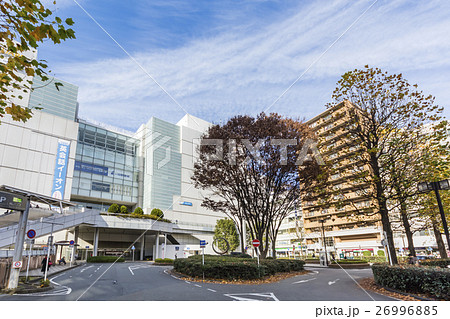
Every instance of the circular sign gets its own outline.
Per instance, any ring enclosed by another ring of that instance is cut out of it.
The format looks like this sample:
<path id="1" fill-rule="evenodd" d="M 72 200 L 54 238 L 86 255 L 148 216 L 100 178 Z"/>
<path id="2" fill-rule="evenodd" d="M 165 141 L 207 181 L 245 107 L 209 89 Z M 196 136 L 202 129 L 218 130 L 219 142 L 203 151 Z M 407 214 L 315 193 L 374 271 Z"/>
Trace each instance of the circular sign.
<path id="1" fill-rule="evenodd" d="M 27 232 L 27 236 L 29 239 L 33 239 L 36 235 L 36 231 L 32 229 L 31 229 Z"/>
<path id="2" fill-rule="evenodd" d="M 71 245 L 74 245 L 75 241 L 74 243 L 74 240 L 72 240 L 68 243 Z"/>
<path id="3" fill-rule="evenodd" d="M 252 245 L 255 247 L 259 247 L 260 245 L 260 241 L 257 239 L 255 239 L 252 241 Z"/>
<path id="4" fill-rule="evenodd" d="M 13 264 L 13 268 L 21 268 L 22 266 L 22 261 L 15 261 Z"/>

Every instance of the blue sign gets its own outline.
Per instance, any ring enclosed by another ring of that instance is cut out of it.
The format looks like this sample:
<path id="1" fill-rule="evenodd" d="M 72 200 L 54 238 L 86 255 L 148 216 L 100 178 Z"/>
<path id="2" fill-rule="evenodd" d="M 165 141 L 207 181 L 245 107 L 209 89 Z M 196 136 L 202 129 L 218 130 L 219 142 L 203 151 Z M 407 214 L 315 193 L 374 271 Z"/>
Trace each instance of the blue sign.
<path id="1" fill-rule="evenodd" d="M 103 183 L 93 181 L 92 180 L 91 189 L 95 191 L 108 192 L 109 194 L 110 190 L 110 184 Z"/>
<path id="2" fill-rule="evenodd" d="M 191 206 L 193 206 L 192 202 L 180 202 L 180 205 Z"/>
<path id="3" fill-rule="evenodd" d="M 79 161 L 75 161 L 75 164 L 74 169 L 77 170 L 85 172 L 90 173 L 101 175 L 108 176 L 108 167 L 101 166 L 93 164 L 80 162 Z"/>
<path id="4" fill-rule="evenodd" d="M 200 247 L 203 248 L 206 246 L 206 241 L 204 240 L 200 240 Z"/>
<path id="5" fill-rule="evenodd" d="M 36 235 L 36 231 L 32 229 L 31 229 L 27 232 L 27 236 L 29 239 L 33 239 Z"/>
<path id="6" fill-rule="evenodd" d="M 66 179 L 67 169 L 69 157 L 70 145 L 70 141 L 60 140 L 59 139 L 58 144 L 54 174 L 52 190 L 52 198 L 63 199 Z"/>
<path id="7" fill-rule="evenodd" d="M 177 246 L 175 247 L 175 251 L 179 251 L 179 248 L 181 247 Z"/>
<path id="8" fill-rule="evenodd" d="M 74 240 L 72 240 L 68 243 L 71 245 L 74 245 L 75 241 L 74 243 Z"/>

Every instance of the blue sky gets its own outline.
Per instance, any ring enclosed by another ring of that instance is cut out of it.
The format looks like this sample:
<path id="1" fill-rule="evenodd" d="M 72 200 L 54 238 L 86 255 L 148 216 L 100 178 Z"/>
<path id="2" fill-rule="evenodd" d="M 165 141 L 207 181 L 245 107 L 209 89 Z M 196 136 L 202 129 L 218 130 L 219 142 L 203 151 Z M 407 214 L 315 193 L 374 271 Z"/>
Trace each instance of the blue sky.
<path id="1" fill-rule="evenodd" d="M 330 0 L 316 1 L 266 0 L 228 1 L 148 0 L 110 1 L 76 0 L 139 63 L 133 62 L 121 48 L 72 0 L 56 0 L 57 4 L 48 6 L 57 10 L 57 16 L 73 18 L 77 38 L 58 45 L 44 44 L 39 48 L 39 58 L 47 60 L 53 74 L 59 78 L 79 86 L 80 116 L 134 131 L 152 115 L 175 124 L 186 112 L 217 124 L 237 114 L 256 114 L 266 109 L 306 70 L 305 75 L 268 110 L 287 116 L 309 119 L 323 111 L 341 75 L 347 71 L 369 65 L 394 73 L 402 73 L 410 83 L 417 83 L 425 93 L 435 95 L 437 104 L 445 107 L 445 115 L 449 119 L 450 37 L 450 1 L 362 0 L 358 1 Z M 327 48 L 372 4 L 374 5 L 317 61 Z M 148 75 L 152 76 L 177 102 L 174 102 Z"/>

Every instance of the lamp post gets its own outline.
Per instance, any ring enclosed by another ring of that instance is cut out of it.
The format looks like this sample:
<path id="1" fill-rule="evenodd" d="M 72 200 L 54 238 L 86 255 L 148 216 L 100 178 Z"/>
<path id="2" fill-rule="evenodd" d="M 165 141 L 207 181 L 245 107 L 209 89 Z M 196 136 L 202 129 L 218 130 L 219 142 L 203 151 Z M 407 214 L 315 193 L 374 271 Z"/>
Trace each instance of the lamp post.
<path id="1" fill-rule="evenodd" d="M 421 193 L 427 193 L 433 190 L 435 193 L 438 205 L 443 226 L 447 241 L 448 249 L 450 249 L 450 236 L 448 227 L 440 195 L 439 190 L 450 190 L 450 179 L 440 181 L 436 182 L 422 182 L 418 184 L 418 191 Z"/>
<path id="2" fill-rule="evenodd" d="M 321 223 L 322 233 L 323 243 L 325 255 L 325 260 L 327 266 L 328 264 L 328 260 L 326 246 L 325 238 L 325 234 L 324 227 L 325 219 L 320 219 L 319 222 Z"/>
<path id="3" fill-rule="evenodd" d="M 54 225 L 64 225 L 61 223 L 57 223 L 49 221 L 44 221 L 42 217 L 41 219 L 41 223 L 44 223 L 51 224 L 51 230 L 49 238 L 48 236 L 47 249 L 47 255 L 45 268 L 44 277 L 44 282 L 47 278 L 48 272 L 48 268 L 50 253 L 51 248 L 53 244 L 53 235 Z M 56 257 L 56 252 L 55 255 Z"/>

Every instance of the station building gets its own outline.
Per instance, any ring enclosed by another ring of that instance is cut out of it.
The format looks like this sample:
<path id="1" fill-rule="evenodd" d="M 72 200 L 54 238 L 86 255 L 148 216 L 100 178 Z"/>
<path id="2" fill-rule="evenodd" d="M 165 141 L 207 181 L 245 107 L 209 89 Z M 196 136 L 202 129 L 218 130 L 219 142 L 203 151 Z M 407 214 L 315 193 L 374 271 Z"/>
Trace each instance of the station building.
<path id="1" fill-rule="evenodd" d="M 68 258 L 71 252 L 66 242 L 76 239 L 77 255 L 83 259 L 90 255 L 119 255 L 126 251 L 125 257 L 131 258 L 133 253 L 136 259 L 163 257 L 186 257 L 200 252 L 199 240 L 206 240 L 209 244 L 206 249 L 206 253 L 212 253 L 211 245 L 216 221 L 225 216 L 203 208 L 200 203 L 208 194 L 193 187 L 190 179 L 196 157 L 196 147 L 201 136 L 211 124 L 188 114 L 175 124 L 153 117 L 134 133 L 78 117 L 77 86 L 57 79 L 52 79 L 45 83 L 37 80 L 33 83 L 34 90 L 27 98 L 30 107 L 39 107 L 43 109 L 33 111 L 33 117 L 25 123 L 13 121 L 7 117 L 3 118 L 0 127 L 0 185 L 67 201 L 74 205 L 62 211 L 58 208 L 37 203 L 31 207 L 29 226 L 37 228 L 38 237 L 35 241 L 35 247 L 45 249 L 50 232 L 49 223 L 59 221 L 61 225 L 53 225 L 54 240 L 59 246 L 57 258 L 64 255 Z M 147 215 L 155 208 L 160 208 L 171 223 L 108 214 L 107 209 L 114 203 L 126 207 L 130 213 L 140 206 Z M 14 214 L 2 214 L 0 218 L 0 249 L 9 250 L 14 246 L 13 226 Z M 57 90 L 55 82 L 63 83 Z"/>

